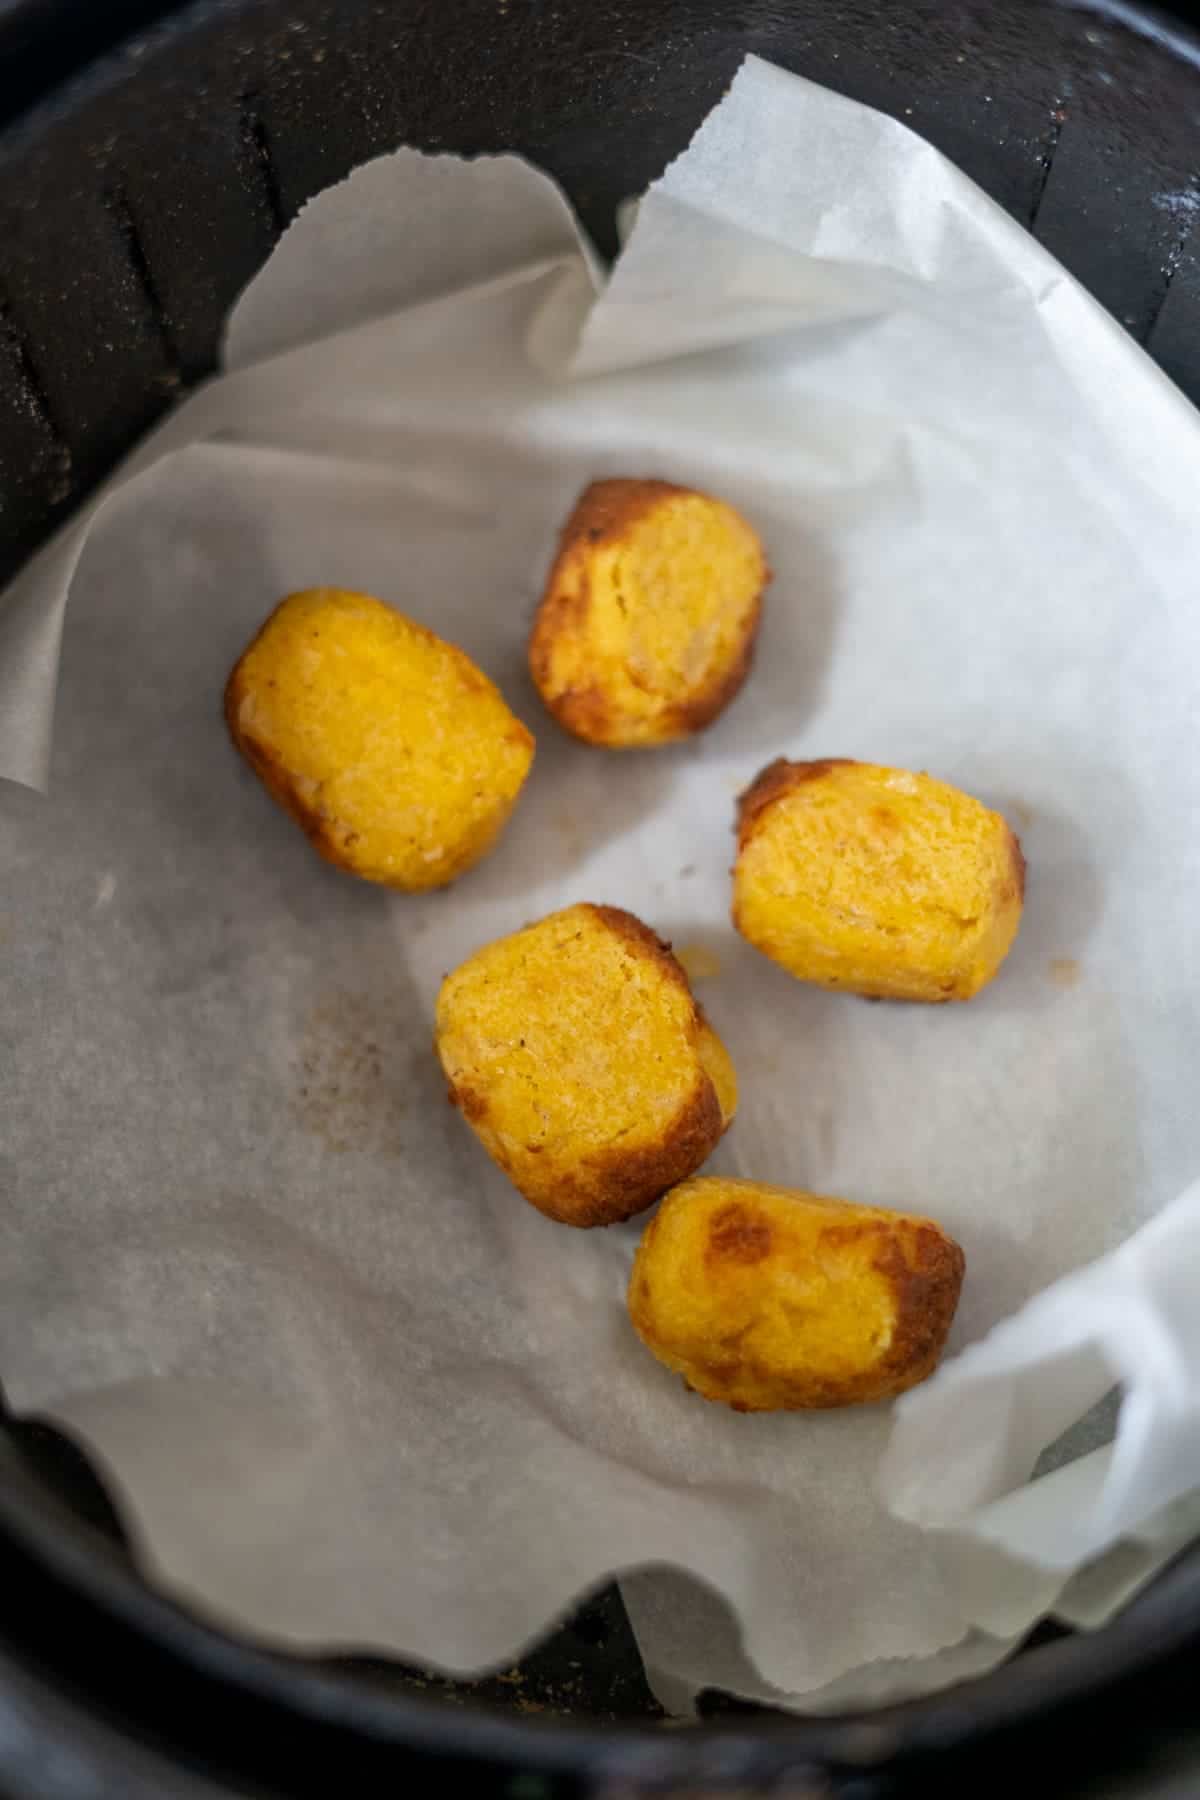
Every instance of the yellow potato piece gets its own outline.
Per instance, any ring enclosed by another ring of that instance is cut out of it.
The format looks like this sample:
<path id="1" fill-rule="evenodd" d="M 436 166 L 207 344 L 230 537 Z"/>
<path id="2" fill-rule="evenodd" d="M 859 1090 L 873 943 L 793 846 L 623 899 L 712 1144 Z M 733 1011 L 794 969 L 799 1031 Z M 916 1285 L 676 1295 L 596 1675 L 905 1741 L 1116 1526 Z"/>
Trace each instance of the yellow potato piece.
<path id="1" fill-rule="evenodd" d="M 1018 840 L 1002 817 L 960 790 L 928 776 L 849 760 L 791 762 L 781 759 L 765 768 L 740 800 L 733 903 L 733 924 L 746 939 L 800 980 L 876 998 L 934 1002 L 970 999 L 993 978 L 1015 939 L 1023 907 L 1025 865 Z"/>
<path id="2" fill-rule="evenodd" d="M 609 747 L 634 747 L 665 743 L 702 730 L 733 700 L 749 670 L 769 570 L 756 532 L 732 507 L 714 498 L 662 481 L 617 479 L 593 483 L 581 497 L 564 530 L 532 632 L 529 655 L 532 677 L 552 715 L 569 731 L 588 742 Z"/>
<path id="3" fill-rule="evenodd" d="M 492 684 L 461 650 L 371 596 L 319 587 L 282 600 L 234 668 L 226 688 L 225 711 L 232 738 L 278 802 L 295 818 L 325 860 L 364 878 L 411 892 L 443 886 L 463 873 L 488 852 L 509 816 L 533 760 L 534 741 Z"/>
<path id="4" fill-rule="evenodd" d="M 957 1305 L 965 1267 L 962 1250 L 932 1220 L 747 1181 L 700 1177 L 673 1188 L 645 1229 L 632 1271 L 627 1300 L 633 1325 L 649 1350 L 700 1395 L 744 1412 L 828 1408 L 886 1400 L 925 1379 L 938 1363 Z"/>
<path id="5" fill-rule="evenodd" d="M 436 1041 L 452 1101 L 520 1192 L 539 1210 L 565 1224 L 595 1227 L 631 1217 L 700 1165 L 733 1118 L 738 1097 L 732 1062 L 692 996 L 686 977 L 667 946 L 633 915 L 614 907 L 579 903 L 480 949 L 444 980 L 437 1002 Z"/>

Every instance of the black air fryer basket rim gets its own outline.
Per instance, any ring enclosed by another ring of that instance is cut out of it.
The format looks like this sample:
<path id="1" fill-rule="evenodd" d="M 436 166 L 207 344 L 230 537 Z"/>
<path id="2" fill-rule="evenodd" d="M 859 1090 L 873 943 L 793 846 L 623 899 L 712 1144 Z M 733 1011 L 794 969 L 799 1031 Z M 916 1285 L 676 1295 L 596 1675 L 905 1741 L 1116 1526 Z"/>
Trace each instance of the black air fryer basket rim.
<path id="1" fill-rule="evenodd" d="M 487 1764 L 569 1775 L 585 1767 L 593 1777 L 644 1784 L 666 1777 L 674 1784 L 725 1774 L 762 1783 L 802 1766 L 851 1772 L 909 1759 L 919 1764 L 1036 1728 L 1052 1714 L 1088 1717 L 1119 1689 L 1125 1706 L 1132 1687 L 1154 1679 L 1165 1666 L 1200 1650 L 1200 1557 L 1182 1561 L 1124 1614 L 1097 1633 L 1066 1637 L 984 1675 L 932 1696 L 867 1714 L 827 1719 L 772 1714 L 713 1721 L 681 1734 L 645 1725 L 611 1728 L 556 1720 L 526 1720 L 487 1708 L 465 1709 L 369 1685 L 333 1666 L 275 1653 L 225 1633 L 147 1586 L 123 1556 L 17 1468 L 0 1490 L 0 1552 L 13 1551 L 58 1588 L 81 1595 L 121 1642 L 137 1637 L 178 1672 L 185 1693 L 189 1678 L 204 1684 L 209 1706 L 223 1695 L 251 1700 L 280 1722 L 347 1734 L 401 1752 L 454 1753 Z"/>
<path id="2" fill-rule="evenodd" d="M 275 1653 L 230 1636 L 151 1589 L 102 1535 L 44 1492 L 13 1457 L 0 1460 L 0 1558 L 17 1559 L 53 1593 L 78 1595 L 99 1625 L 150 1645 L 164 1670 L 204 1683 L 209 1697 L 248 1697 L 280 1721 L 355 1735 L 377 1746 L 442 1755 L 448 1750 L 490 1764 L 615 1781 L 768 1780 L 807 1768 L 870 1769 L 894 1757 L 941 1755 L 1065 1711 L 1101 1706 L 1112 1689 L 1154 1679 L 1165 1666 L 1200 1650 L 1200 1558 L 1184 1559 L 1103 1631 L 1063 1638 L 984 1676 L 921 1700 L 856 1718 L 809 1719 L 768 1715 L 720 1721 L 681 1734 L 639 1724 L 615 1730 L 556 1720 L 530 1720 L 385 1690 L 332 1667 Z M 133 65 L 122 46 L 56 85 L 5 129 L 0 147 L 6 155 L 34 145 L 85 98 L 125 82 Z M 1064 0 L 1067 5 L 1151 37 L 1168 53 L 1200 69 L 1200 36 L 1165 9 L 1094 0 Z M 185 54 L 187 37 L 216 15 L 248 13 L 254 0 L 196 0 L 178 9 L 144 0 L 136 23 L 154 16 L 141 41 Z M 37 19 L 41 0 L 0 0 L 0 31 Z M 20 1621 L 0 1618 L 0 1639 L 15 1640 Z"/>

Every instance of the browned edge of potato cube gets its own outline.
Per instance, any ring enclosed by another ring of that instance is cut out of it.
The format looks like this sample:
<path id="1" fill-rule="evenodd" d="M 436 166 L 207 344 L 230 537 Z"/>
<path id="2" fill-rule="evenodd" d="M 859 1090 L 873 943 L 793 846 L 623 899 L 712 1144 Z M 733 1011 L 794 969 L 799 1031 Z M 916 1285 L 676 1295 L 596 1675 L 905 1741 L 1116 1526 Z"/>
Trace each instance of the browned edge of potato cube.
<path id="1" fill-rule="evenodd" d="M 458 1028 L 445 1013 L 448 988 L 476 959 L 469 958 L 445 980 L 439 1002 L 437 1049 L 447 1076 L 449 1097 L 521 1194 L 544 1215 L 568 1225 L 589 1228 L 621 1222 L 646 1209 L 668 1189 L 693 1172 L 706 1159 L 732 1121 L 736 1092 L 727 1110 L 705 1060 L 706 1038 L 715 1036 L 671 947 L 632 913 L 611 905 L 580 903 L 524 928 L 527 933 L 578 912 L 617 938 L 630 955 L 651 965 L 660 979 L 684 999 L 681 1017 L 693 1037 L 694 1063 L 690 1084 L 660 1135 L 643 1143 L 591 1146 L 564 1154 L 540 1144 L 514 1145 L 484 1069 L 454 1069 L 446 1047 Z M 598 1029 L 603 1029 L 603 995 L 597 997 Z M 481 957 L 509 940 L 500 939 L 475 954 Z"/>
<path id="2" fill-rule="evenodd" d="M 598 673 L 584 685 L 556 694 L 553 690 L 551 666 L 556 640 L 584 630 L 590 606 L 589 556 L 599 548 L 620 542 L 632 525 L 667 498 L 681 496 L 727 507 L 748 529 L 753 530 L 729 504 L 707 493 L 657 478 L 609 478 L 591 483 L 582 493 L 563 527 L 531 633 L 528 652 L 531 677 L 549 711 L 568 732 L 597 747 L 621 748 L 631 741 L 623 733 L 622 715 Z M 704 684 L 666 710 L 654 735 L 636 740 L 640 744 L 671 742 L 697 733 L 713 722 L 739 693 L 751 671 L 763 607 L 763 595 L 773 576 L 763 553 L 761 585 L 733 658 Z"/>
<path id="3" fill-rule="evenodd" d="M 630 1277 L 627 1299 L 631 1321 L 646 1347 L 700 1396 L 740 1411 L 814 1410 L 875 1403 L 895 1396 L 929 1377 L 940 1359 L 959 1299 L 966 1263 L 961 1247 L 930 1218 L 865 1206 L 759 1182 L 699 1176 L 671 1190 L 645 1228 Z"/>

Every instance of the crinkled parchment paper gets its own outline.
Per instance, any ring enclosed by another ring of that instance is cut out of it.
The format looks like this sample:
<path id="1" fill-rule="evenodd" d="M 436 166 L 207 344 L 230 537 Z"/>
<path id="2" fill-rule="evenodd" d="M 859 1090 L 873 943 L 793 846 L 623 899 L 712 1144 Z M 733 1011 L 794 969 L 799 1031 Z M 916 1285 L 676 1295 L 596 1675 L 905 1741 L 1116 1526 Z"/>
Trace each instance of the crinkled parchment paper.
<path id="1" fill-rule="evenodd" d="M 504 1662 L 592 1585 L 619 1571 L 655 1683 L 676 1704 L 705 1682 L 823 1707 L 916 1691 L 994 1662 L 1041 1611 L 1098 1622 L 1193 1528 L 1199 1348 L 1184 1302 L 1200 1239 L 1195 1202 L 978 1346 L 1040 1289 L 1110 1251 L 1181 1192 L 1200 1164 L 1194 1076 L 1200 1054 L 1200 616 L 1197 416 L 1044 252 L 930 149 L 893 122 L 752 60 L 684 155 L 649 194 L 607 287 L 554 186 L 519 161 L 387 157 L 308 207 L 230 322 L 227 375 L 188 401 L 8 595 L 0 612 L 0 770 L 50 789 L 0 794 L 0 953 L 5 971 L 0 1139 L 0 1373 L 14 1407 L 48 1412 L 88 1445 L 114 1484 L 149 1574 L 220 1621 L 283 1645 L 387 1649 L 455 1671 Z M 699 1402 L 640 1348 L 622 1306 L 636 1226 L 588 1234 L 557 1228 L 520 1201 L 446 1104 L 429 1037 L 438 979 L 479 942 L 578 897 L 628 905 L 685 949 L 742 1077 L 743 1111 L 714 1168 L 935 1214 L 966 1246 L 969 1273 L 953 1347 L 977 1346 L 901 1407 L 880 1498 L 892 1410 L 743 1418 Z M 322 582 L 373 590 L 466 647 L 538 734 L 534 776 L 496 854 L 451 891 L 412 899 L 348 880 L 321 864 L 225 742 L 219 699 L 229 665 L 280 593 Z M 1001 806 L 1023 837 L 1031 872 L 1025 925 L 1000 979 L 968 1008 L 872 1007 L 796 985 L 731 935 L 726 916 L 734 797 L 767 758 L 852 755 L 932 770 Z M 692 745 L 617 759 L 565 740 L 540 711 L 523 670 L 523 641 L 559 522 L 586 480 L 612 473 L 667 476 L 727 495 L 760 526 L 775 570 L 756 675 L 726 717 Z M 1024 1487 L 1041 1450 L 1118 1381 L 1127 1393 L 1117 1441 Z"/>

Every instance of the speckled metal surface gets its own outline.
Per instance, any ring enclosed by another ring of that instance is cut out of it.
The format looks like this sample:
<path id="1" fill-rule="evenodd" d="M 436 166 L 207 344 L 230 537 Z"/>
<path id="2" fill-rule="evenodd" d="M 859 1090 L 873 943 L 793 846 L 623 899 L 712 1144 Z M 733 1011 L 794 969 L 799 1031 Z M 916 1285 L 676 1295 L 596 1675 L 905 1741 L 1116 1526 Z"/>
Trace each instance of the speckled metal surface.
<path id="1" fill-rule="evenodd" d="M 1130 6 L 1084 9 L 1020 0 L 874 5 L 862 0 L 344 0 L 118 0 L 65 41 L 76 0 L 0 0 L 0 579 L 77 503 L 176 394 L 212 368 L 223 313 L 305 199 L 364 159 L 403 141 L 468 153 L 515 148 L 557 174 L 602 248 L 613 248 L 613 209 L 677 154 L 749 49 L 897 115 L 947 152 L 1082 278 L 1188 391 L 1200 396 L 1200 71 L 1161 40 L 1129 29 Z M 599 1792 L 730 1790 L 869 1796 L 1033 1779 L 1040 1792 L 1077 1793 L 1103 1769 L 1113 1794 L 1185 1779 L 1172 1765 L 1200 1750 L 1181 1727 L 1196 1714 L 1185 1655 L 1200 1646 L 1200 1566 L 1191 1562 L 1100 1639 L 1051 1641 L 1010 1670 L 939 1700 L 857 1721 L 776 1721 L 709 1697 L 723 1728 L 688 1733 L 661 1728 L 615 1591 L 599 1596 L 517 1668 L 479 1683 L 453 1683 L 393 1664 L 343 1658 L 295 1663 L 228 1643 L 145 1593 L 131 1572 L 115 1514 L 81 1458 L 50 1431 L 0 1421 L 0 1792 L 54 1796 L 222 1792 L 369 1794 L 471 1770 L 474 1789 L 528 1799 L 587 1786 Z M 132 23 L 145 29 L 100 63 L 90 61 L 102 37 Z M 79 1751 L 55 1762 L 56 1741 Z"/>

